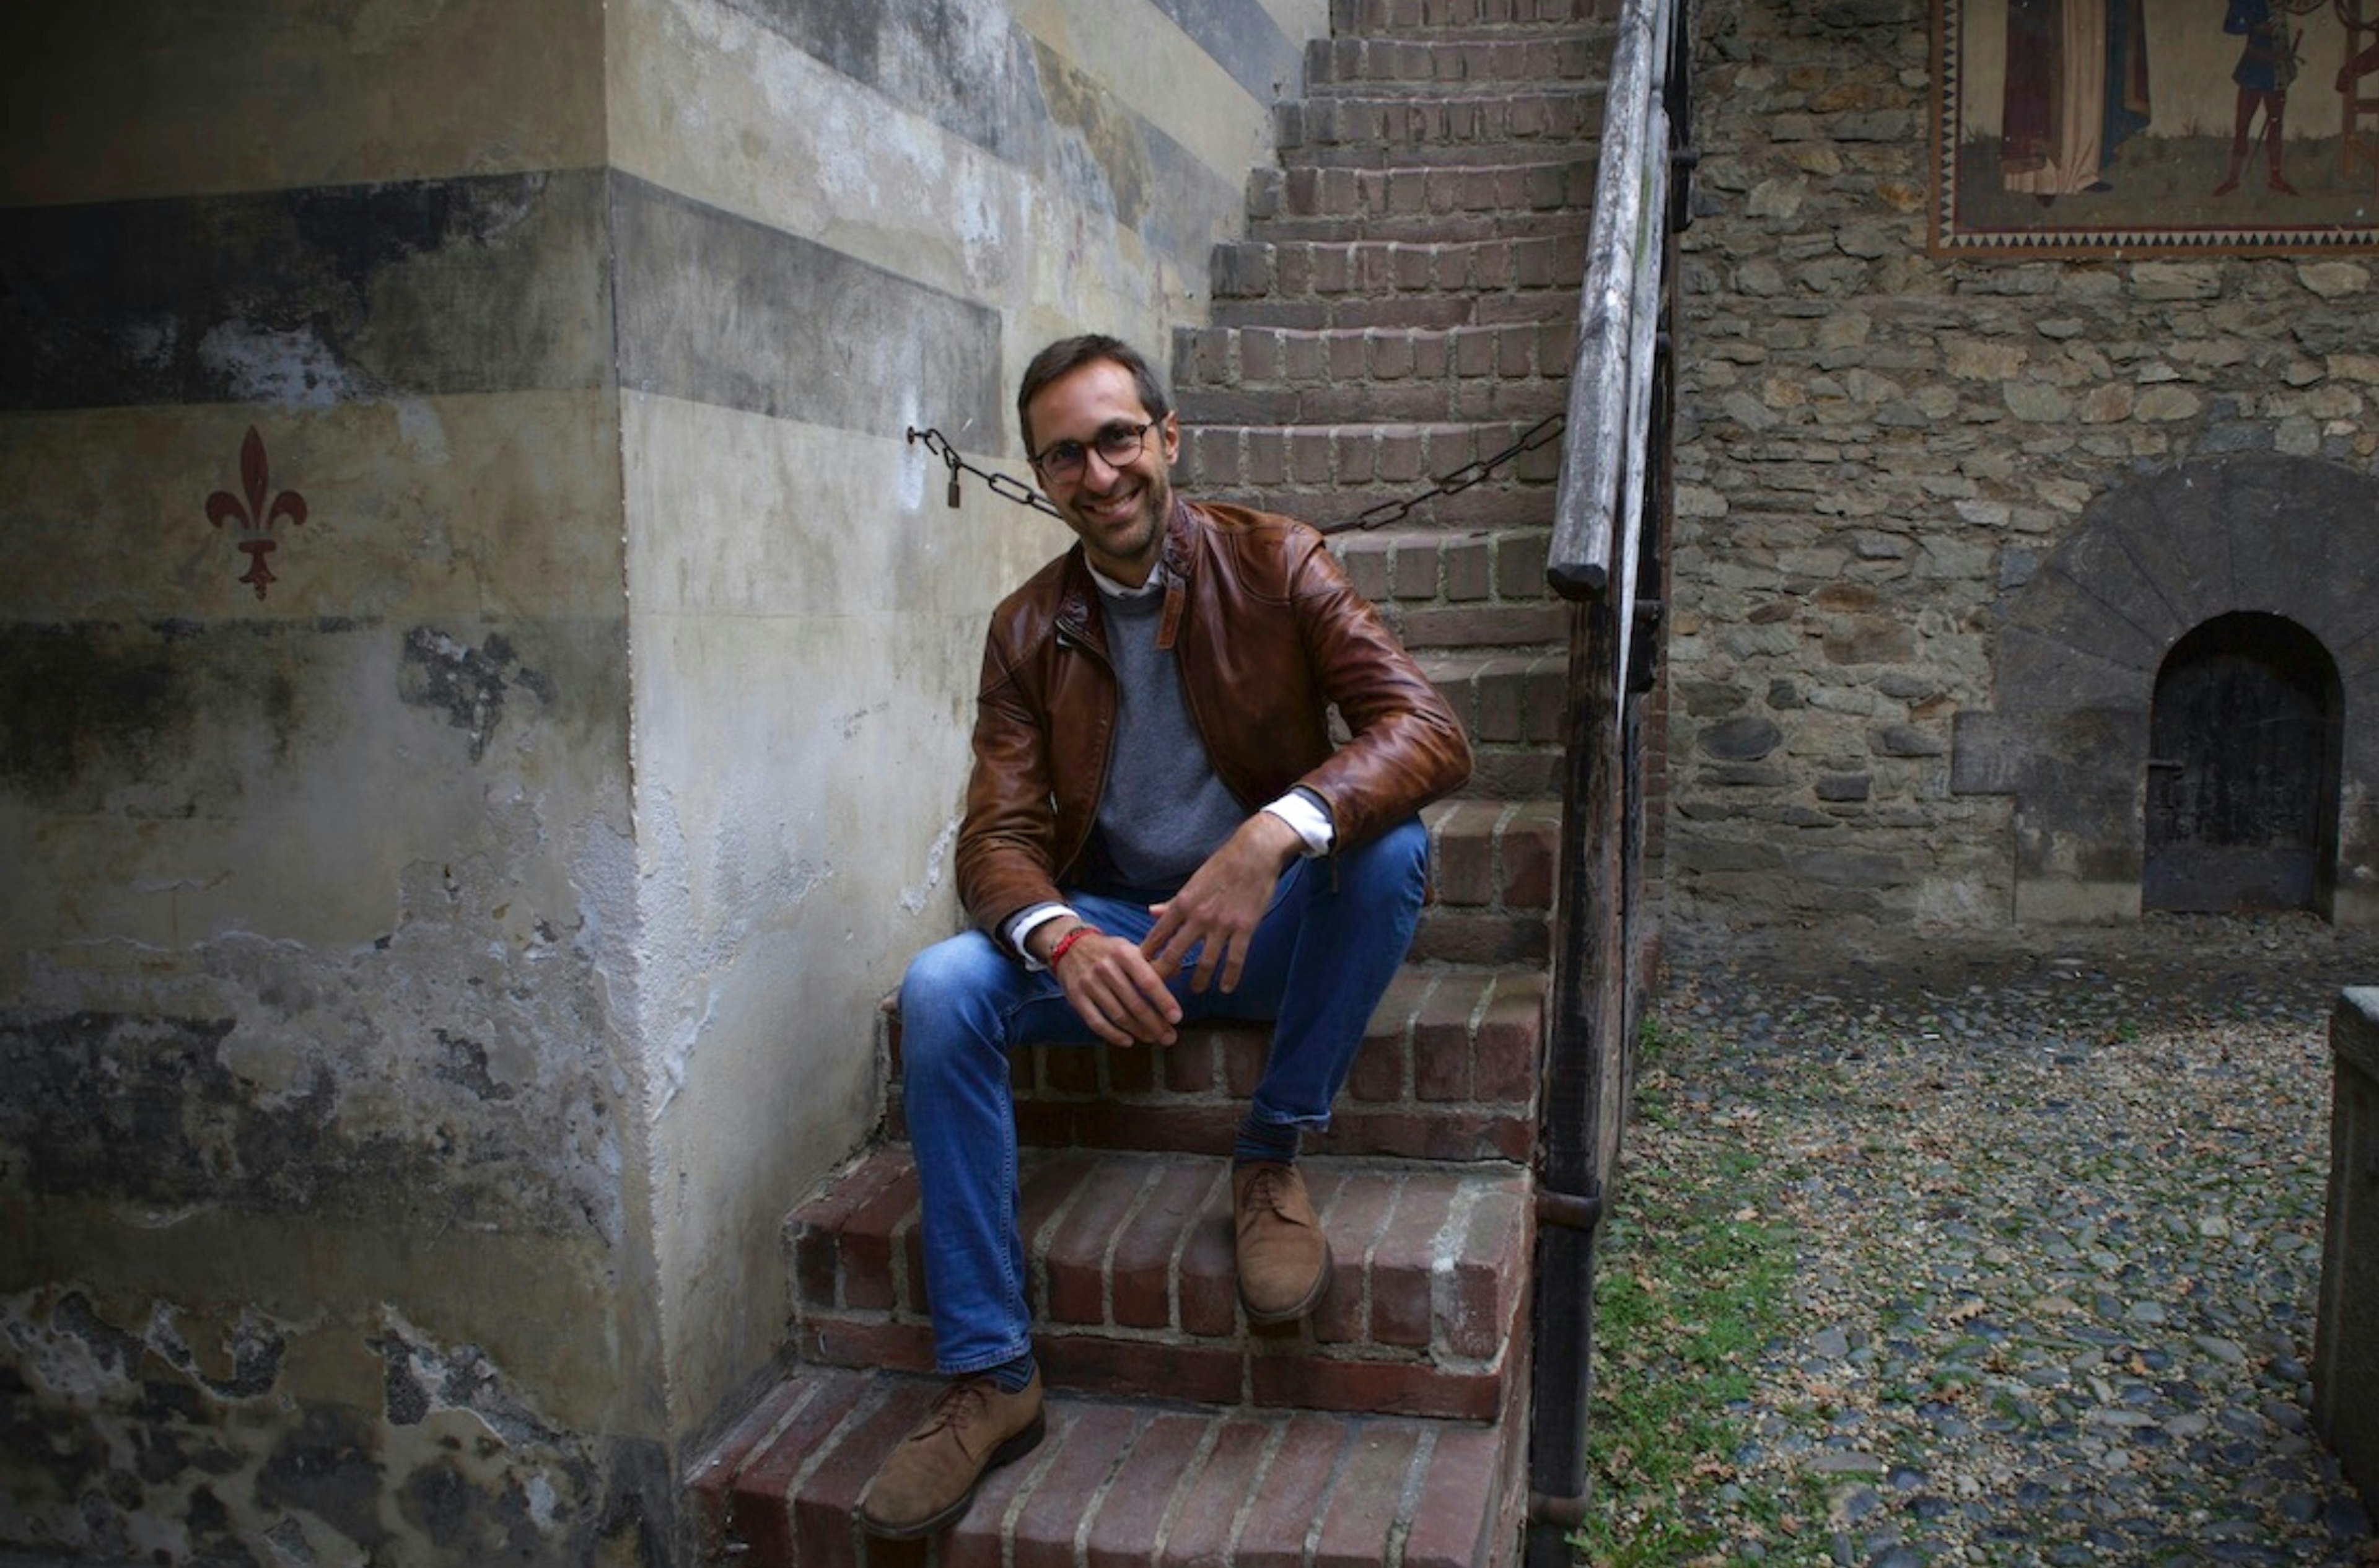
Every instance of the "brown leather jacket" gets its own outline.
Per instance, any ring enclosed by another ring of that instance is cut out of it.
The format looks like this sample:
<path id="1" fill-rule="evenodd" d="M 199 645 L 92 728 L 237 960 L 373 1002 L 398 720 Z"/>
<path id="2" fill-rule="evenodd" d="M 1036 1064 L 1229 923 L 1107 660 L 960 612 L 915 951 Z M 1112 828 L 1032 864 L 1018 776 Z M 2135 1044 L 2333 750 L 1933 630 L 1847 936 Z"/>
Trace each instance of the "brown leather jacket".
<path id="1" fill-rule="evenodd" d="M 1328 807 L 1339 847 L 1361 843 L 1462 784 L 1471 770 L 1471 752 L 1458 719 L 1337 566 L 1316 530 L 1288 519 L 1237 507 L 1177 502 L 1157 570 L 1166 592 L 1158 639 L 1175 651 L 1189 709 L 1219 778 L 1249 812 L 1303 784 Z M 1117 700 L 1095 586 L 1079 545 L 1045 567 L 996 608 L 987 634 L 973 737 L 974 761 L 955 863 L 960 897 L 972 919 L 995 936 L 1009 915 L 1057 898 L 1092 830 L 1104 784 Z M 1326 713 L 1334 703 L 1352 737 L 1333 750 Z"/>

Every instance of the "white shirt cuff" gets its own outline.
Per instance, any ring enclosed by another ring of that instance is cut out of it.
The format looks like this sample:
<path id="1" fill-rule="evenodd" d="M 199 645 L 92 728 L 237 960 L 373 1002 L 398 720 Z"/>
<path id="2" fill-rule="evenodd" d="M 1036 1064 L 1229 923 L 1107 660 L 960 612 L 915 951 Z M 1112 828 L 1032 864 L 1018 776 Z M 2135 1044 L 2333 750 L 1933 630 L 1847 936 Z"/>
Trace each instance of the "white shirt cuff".
<path id="1" fill-rule="evenodd" d="M 1309 858 L 1328 854 L 1334 840 L 1334 826 L 1327 812 L 1314 798 L 1301 790 L 1294 790 L 1262 809 L 1284 821 L 1295 830 L 1303 843 L 1303 854 Z"/>
<path id="2" fill-rule="evenodd" d="M 1009 946 L 1021 956 L 1028 971 L 1038 971 L 1046 967 L 1025 947 L 1025 939 L 1030 932 L 1052 919 L 1066 915 L 1080 919 L 1069 906 L 1055 901 L 1031 906 L 1010 917 L 1003 927 L 1003 936 Z"/>

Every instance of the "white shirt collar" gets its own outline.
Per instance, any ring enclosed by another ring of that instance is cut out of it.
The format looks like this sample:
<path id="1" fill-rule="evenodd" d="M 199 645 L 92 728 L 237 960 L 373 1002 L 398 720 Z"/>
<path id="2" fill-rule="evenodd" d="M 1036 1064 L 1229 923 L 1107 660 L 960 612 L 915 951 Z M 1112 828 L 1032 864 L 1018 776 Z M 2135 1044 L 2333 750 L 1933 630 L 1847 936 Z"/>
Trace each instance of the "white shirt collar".
<path id="1" fill-rule="evenodd" d="M 1085 564 L 1097 586 L 1103 593 L 1115 597 L 1130 599 L 1144 597 L 1160 590 L 1163 585 L 1160 572 L 1153 568 L 1145 581 L 1138 587 L 1128 586 L 1109 577 L 1090 564 L 1086 554 Z"/>

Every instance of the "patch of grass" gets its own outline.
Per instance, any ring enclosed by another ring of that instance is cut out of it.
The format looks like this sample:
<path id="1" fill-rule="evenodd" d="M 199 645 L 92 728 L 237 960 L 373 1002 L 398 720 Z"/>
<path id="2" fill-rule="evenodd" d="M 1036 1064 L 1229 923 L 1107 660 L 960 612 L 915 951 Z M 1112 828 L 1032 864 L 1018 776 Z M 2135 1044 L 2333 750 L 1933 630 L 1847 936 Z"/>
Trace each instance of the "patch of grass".
<path id="1" fill-rule="evenodd" d="M 1591 1520 L 1573 1540 L 1582 1561 L 1600 1568 L 1660 1568 L 1725 1560 L 1709 1505 L 1735 1475 L 1734 1454 L 1752 1434 L 1729 1404 L 1749 1400 L 1760 1351 L 1785 1327 L 1794 1256 L 1791 1232 L 1775 1221 L 1777 1187 L 1755 1152 L 1666 1116 L 1642 1117 L 1643 1109 L 1660 1103 L 1664 1079 L 1658 1066 L 1677 1043 L 1648 1033 L 1635 1132 L 1617 1206 L 1600 1240 L 1596 1292 L 1595 1385 L 1588 1428 Z M 1784 1540 L 1804 1530 L 1818 1535 L 1823 1506 L 1815 1494 L 1739 1497 L 1726 1504 L 1729 1528 Z"/>

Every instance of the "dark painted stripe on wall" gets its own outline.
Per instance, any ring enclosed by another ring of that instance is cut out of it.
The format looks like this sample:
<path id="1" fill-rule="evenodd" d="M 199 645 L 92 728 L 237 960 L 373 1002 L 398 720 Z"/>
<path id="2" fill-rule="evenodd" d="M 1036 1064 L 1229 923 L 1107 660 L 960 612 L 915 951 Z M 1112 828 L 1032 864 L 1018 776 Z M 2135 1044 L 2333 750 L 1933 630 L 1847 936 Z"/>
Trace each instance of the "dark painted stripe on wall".
<path id="1" fill-rule="evenodd" d="M 1068 117 L 1052 113 L 1053 101 L 1078 101 L 1085 78 L 1059 84 L 1044 79 L 1053 58 L 1026 30 L 1010 23 L 975 38 L 946 0 L 720 0 L 841 73 L 925 115 L 943 128 L 1016 163 L 1041 170 L 1056 166 L 1054 142 Z M 1301 82 L 1301 52 L 1257 0 L 1146 0 L 1113 7 L 1110 25 L 1126 35 L 1147 25 L 1140 11 L 1151 8 L 1175 22 L 1257 103 L 1245 112 L 1262 115 L 1280 90 L 1295 90 Z M 1151 138 L 1163 135 L 1131 105 L 1099 89 L 1101 120 L 1135 122 Z"/>
<path id="2" fill-rule="evenodd" d="M 632 177 L 616 175 L 614 204 L 622 385 L 639 391 L 886 437 L 900 437 L 912 421 L 937 425 L 958 443 L 978 449 L 1001 444 L 1001 322 L 997 312 L 891 273 L 816 243 L 721 211 Z"/>
<path id="3" fill-rule="evenodd" d="M 612 173 L 582 171 L 0 211 L 0 412 L 237 402 L 322 406 L 364 399 L 598 387 L 618 381 L 639 390 L 871 434 L 900 434 L 910 414 L 979 443 L 1002 440 L 999 315 L 817 244 Z"/>
<path id="4" fill-rule="evenodd" d="M 1151 0 L 1152 4 L 1193 40 L 1260 103 L 1270 103 L 1277 96 L 1302 90 L 1302 53 L 1299 43 L 1290 39 L 1258 0 Z"/>
<path id="5" fill-rule="evenodd" d="M 87 205 L 0 210 L 0 408 L 18 410 L 247 401 L 325 405 L 357 398 L 581 387 L 608 380 L 611 317 L 603 239 L 605 173 L 581 170 Z"/>

